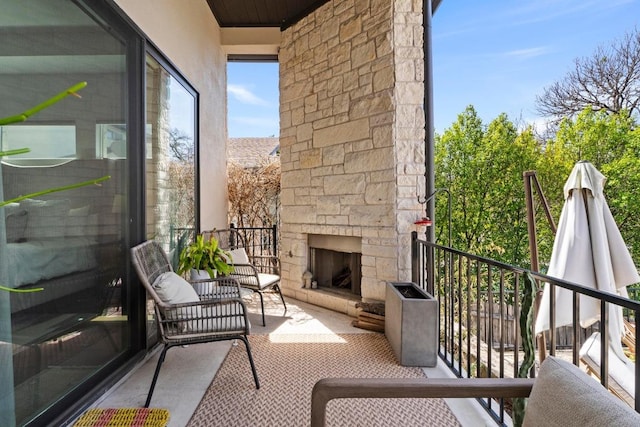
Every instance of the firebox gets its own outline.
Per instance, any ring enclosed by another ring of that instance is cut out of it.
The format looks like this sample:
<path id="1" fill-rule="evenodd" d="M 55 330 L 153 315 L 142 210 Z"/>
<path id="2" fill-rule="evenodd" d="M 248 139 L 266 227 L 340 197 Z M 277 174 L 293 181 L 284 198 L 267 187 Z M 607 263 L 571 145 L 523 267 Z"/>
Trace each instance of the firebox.
<path id="1" fill-rule="evenodd" d="M 359 238 L 321 235 L 309 235 L 310 270 L 319 288 L 337 292 L 353 294 L 359 296 L 361 295 L 361 242 Z"/>

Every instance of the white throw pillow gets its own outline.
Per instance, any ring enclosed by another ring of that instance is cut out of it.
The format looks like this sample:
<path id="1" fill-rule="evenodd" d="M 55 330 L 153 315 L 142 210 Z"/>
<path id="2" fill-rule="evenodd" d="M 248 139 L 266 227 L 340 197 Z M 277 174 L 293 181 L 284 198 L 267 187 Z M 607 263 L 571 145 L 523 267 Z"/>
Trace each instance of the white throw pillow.
<path id="1" fill-rule="evenodd" d="M 229 252 L 231 256 L 232 264 L 249 264 L 249 259 L 247 254 L 244 248 L 237 248 L 239 249 L 234 249 L 229 251 Z"/>
<path id="2" fill-rule="evenodd" d="M 170 271 L 162 274 L 155 280 L 152 286 L 162 301 L 169 304 L 176 304 L 197 302 L 201 301 L 191 284 L 175 273 Z M 189 330 L 193 330 L 197 321 L 192 319 L 197 319 L 201 317 L 201 307 L 197 306 L 193 307 L 189 307 L 173 308 L 165 311 L 166 320 L 176 320 L 174 326 L 178 331 L 183 332 Z"/>
<path id="3" fill-rule="evenodd" d="M 28 241 L 39 240 L 49 238 L 64 237 L 66 218 L 69 211 L 70 204 L 69 200 L 64 199 L 60 200 L 52 200 L 46 201 L 30 199 L 25 199 L 20 202 L 20 207 L 24 209 L 28 212 L 27 227 L 26 225 L 25 236 Z"/>
<path id="4" fill-rule="evenodd" d="M 6 233 L 6 237 L 7 243 L 18 243 L 26 241 L 26 230 L 28 218 L 27 211 L 25 210 L 21 210 L 13 213 L 8 214 L 5 219 Z"/>
<path id="5" fill-rule="evenodd" d="M 88 205 L 82 207 L 70 209 L 66 218 L 65 224 L 66 228 L 66 236 L 73 237 L 86 235 L 89 221 L 90 206 Z"/>
<path id="6" fill-rule="evenodd" d="M 162 274 L 155 280 L 152 286 L 162 301 L 169 304 L 176 304 L 194 302 L 199 301 L 199 297 L 191 284 L 174 272 L 170 271 Z"/>

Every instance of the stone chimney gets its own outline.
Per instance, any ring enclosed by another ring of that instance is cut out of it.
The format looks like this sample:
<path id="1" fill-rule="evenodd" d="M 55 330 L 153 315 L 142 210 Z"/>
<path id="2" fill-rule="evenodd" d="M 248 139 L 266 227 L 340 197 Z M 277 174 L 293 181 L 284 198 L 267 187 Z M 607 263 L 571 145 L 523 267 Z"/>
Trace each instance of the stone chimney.
<path id="1" fill-rule="evenodd" d="M 425 152 L 424 145 L 422 18 L 421 12 L 422 2 L 407 0 L 335 0 L 329 2 L 283 33 L 280 57 L 280 134 L 282 168 L 281 221 L 282 290 L 286 295 L 352 314 L 355 298 L 339 299 L 315 289 L 303 288 L 303 274 L 311 266 L 309 241 L 310 237 L 331 243 L 347 236 L 361 251 L 361 298 L 365 301 L 384 301 L 386 281 L 410 281 L 410 234 L 424 209 L 417 201 L 418 194 L 424 195 Z"/>

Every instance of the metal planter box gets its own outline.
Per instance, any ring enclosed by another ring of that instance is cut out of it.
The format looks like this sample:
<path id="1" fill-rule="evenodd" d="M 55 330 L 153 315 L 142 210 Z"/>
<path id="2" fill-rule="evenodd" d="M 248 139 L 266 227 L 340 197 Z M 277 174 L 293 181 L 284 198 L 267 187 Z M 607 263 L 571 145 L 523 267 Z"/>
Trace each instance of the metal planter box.
<path id="1" fill-rule="evenodd" d="M 437 326 L 438 322 L 438 303 L 432 296 L 411 282 L 387 282 L 385 309 L 385 334 L 400 364 L 406 366 L 417 366 L 434 367 L 437 362 L 438 334 Z"/>

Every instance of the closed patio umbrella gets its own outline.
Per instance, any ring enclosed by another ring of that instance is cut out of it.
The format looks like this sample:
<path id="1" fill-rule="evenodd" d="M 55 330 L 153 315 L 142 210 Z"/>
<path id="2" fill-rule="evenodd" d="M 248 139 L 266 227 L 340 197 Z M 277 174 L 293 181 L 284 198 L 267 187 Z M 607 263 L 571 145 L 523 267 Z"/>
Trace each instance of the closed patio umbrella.
<path id="1" fill-rule="evenodd" d="M 640 282 L 640 277 L 608 206 L 603 193 L 606 178 L 590 162 L 580 162 L 575 165 L 564 187 L 565 203 L 562 210 L 555 239 L 548 272 L 550 276 L 602 291 L 627 297 L 626 286 Z M 609 316 L 608 329 L 611 348 L 623 361 L 627 360 L 622 350 L 621 340 L 623 329 L 622 308 L 608 304 Z M 555 286 L 556 327 L 573 324 L 573 292 Z M 580 325 L 585 328 L 600 320 L 600 304 L 598 300 L 580 295 Z M 542 299 L 536 319 L 535 329 L 538 333 L 549 329 L 549 302 L 550 284 L 545 284 Z"/>

